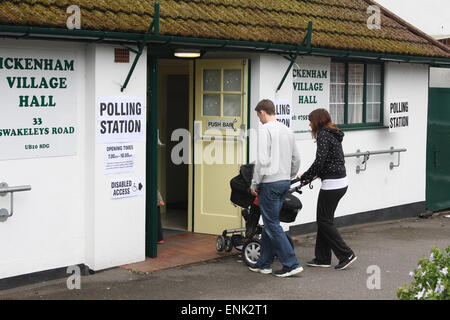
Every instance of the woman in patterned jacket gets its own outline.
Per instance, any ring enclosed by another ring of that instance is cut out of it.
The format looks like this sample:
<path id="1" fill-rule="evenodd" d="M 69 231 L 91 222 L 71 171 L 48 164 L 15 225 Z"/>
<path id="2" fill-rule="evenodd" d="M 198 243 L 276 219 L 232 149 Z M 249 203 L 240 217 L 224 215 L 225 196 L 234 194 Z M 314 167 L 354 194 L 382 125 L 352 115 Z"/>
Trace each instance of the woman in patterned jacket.
<path id="1" fill-rule="evenodd" d="M 317 145 L 316 157 L 314 162 L 306 172 L 299 176 L 302 181 L 311 181 L 318 177 L 322 180 L 322 184 L 318 199 L 317 208 L 317 235 L 315 249 L 315 258 L 311 261 L 307 262 L 307 266 L 318 267 L 331 267 L 332 251 L 340 261 L 334 268 L 342 271 L 354 262 L 357 258 L 354 253 L 343 240 L 334 223 L 334 217 L 335 211 L 340 200 L 345 194 L 348 186 L 342 144 L 344 134 L 331 120 L 330 114 L 324 109 L 316 109 L 309 114 L 310 126 L 312 130 L 312 136 L 316 139 Z"/>

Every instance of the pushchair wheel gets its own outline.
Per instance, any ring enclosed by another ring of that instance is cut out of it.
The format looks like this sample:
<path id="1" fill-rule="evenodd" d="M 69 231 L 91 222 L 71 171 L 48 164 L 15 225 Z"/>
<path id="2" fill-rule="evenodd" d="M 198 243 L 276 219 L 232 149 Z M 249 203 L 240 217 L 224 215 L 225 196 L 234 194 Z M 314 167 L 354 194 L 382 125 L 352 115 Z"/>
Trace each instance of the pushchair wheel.
<path id="1" fill-rule="evenodd" d="M 233 245 L 232 241 L 230 237 L 225 237 L 225 244 L 224 248 L 226 252 L 231 252 L 233 247 Z"/>
<path id="2" fill-rule="evenodd" d="M 224 250 L 225 246 L 225 237 L 221 235 L 219 236 L 218 237 L 216 241 L 216 249 L 218 252 L 222 252 Z"/>
<path id="3" fill-rule="evenodd" d="M 242 250 L 243 254 L 242 254 L 244 262 L 250 267 L 254 267 L 256 264 L 260 256 L 260 242 L 256 240 L 251 240 L 245 244 Z"/>

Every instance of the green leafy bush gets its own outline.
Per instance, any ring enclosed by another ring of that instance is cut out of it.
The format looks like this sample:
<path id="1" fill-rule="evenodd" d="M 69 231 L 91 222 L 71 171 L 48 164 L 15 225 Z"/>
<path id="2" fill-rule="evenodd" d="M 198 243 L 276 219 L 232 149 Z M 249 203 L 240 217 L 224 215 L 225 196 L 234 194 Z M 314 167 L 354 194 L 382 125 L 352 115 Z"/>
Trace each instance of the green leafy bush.
<path id="1" fill-rule="evenodd" d="M 417 267 L 414 272 L 410 272 L 410 276 L 414 278 L 414 281 L 408 286 L 400 287 L 397 292 L 398 298 L 402 300 L 450 300 L 449 286 L 450 282 L 449 267 L 450 269 L 450 246 L 441 252 L 437 247 L 432 247 L 430 258 L 422 258 L 419 262 Z"/>

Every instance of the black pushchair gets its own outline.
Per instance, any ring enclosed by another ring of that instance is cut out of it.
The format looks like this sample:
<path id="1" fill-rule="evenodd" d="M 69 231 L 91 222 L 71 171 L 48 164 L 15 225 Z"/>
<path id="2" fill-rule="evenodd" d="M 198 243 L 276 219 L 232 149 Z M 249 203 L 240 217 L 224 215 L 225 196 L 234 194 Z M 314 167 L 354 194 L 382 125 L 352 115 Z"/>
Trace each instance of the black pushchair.
<path id="1" fill-rule="evenodd" d="M 254 164 L 250 164 L 241 166 L 239 175 L 233 178 L 230 182 L 231 190 L 232 190 L 230 199 L 233 204 L 242 208 L 241 214 L 245 221 L 245 228 L 231 229 L 227 229 L 223 231 L 222 235 L 218 236 L 216 243 L 216 250 L 219 252 L 224 251 L 229 252 L 234 248 L 242 252 L 242 256 L 245 263 L 251 267 L 255 265 L 260 255 L 260 243 L 262 231 L 262 227 L 259 223 L 261 213 L 257 202 L 257 198 L 250 193 L 250 185 L 253 172 Z M 288 223 L 294 222 L 298 213 L 302 207 L 302 203 L 293 193 L 302 194 L 301 188 L 305 185 L 303 184 L 293 187 L 301 180 L 295 179 L 291 181 L 291 188 L 289 191 L 280 213 L 280 221 Z M 288 239 L 293 248 L 294 246 L 292 238 L 286 233 Z"/>

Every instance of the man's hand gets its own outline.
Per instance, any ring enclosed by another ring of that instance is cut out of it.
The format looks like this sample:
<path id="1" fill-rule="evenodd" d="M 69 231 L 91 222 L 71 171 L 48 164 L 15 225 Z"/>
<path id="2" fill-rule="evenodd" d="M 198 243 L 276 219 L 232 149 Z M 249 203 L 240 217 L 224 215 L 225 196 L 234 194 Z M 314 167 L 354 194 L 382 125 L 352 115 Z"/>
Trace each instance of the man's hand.
<path id="1" fill-rule="evenodd" d="M 252 189 L 250 190 L 252 195 L 255 196 L 259 195 L 257 194 L 257 190 L 254 190 Z"/>

